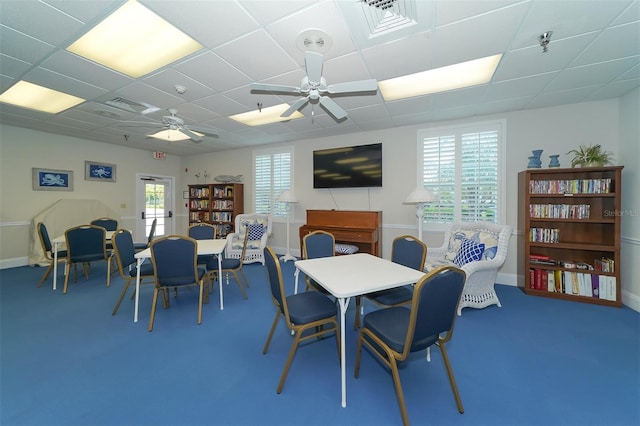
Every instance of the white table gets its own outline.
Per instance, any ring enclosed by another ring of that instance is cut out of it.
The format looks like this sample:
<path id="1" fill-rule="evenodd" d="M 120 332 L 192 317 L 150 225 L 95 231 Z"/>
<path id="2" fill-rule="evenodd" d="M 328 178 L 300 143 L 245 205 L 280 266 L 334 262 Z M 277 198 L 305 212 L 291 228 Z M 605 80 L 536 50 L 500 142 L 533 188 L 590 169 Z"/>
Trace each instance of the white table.
<path id="1" fill-rule="evenodd" d="M 226 245 L 227 239 L 206 239 L 204 240 L 197 240 L 197 255 L 217 255 L 218 259 L 218 274 L 220 302 L 220 309 L 223 310 L 223 296 L 222 273 L 222 253 Z M 148 248 L 135 254 L 135 258 L 137 259 L 137 264 L 136 287 L 134 309 L 134 322 L 138 322 L 138 317 L 140 286 L 140 268 L 145 259 L 151 259 L 151 249 Z"/>
<path id="2" fill-rule="evenodd" d="M 360 253 L 349 255 L 337 256 L 295 261 L 295 267 L 317 282 L 333 295 L 339 302 L 341 318 L 341 367 L 342 407 L 346 407 L 346 374 L 345 315 L 349 304 L 350 298 L 369 293 L 415 283 L 423 277 L 426 273 L 365 253 Z"/>
<path id="3" fill-rule="evenodd" d="M 65 235 L 54 238 L 52 241 L 54 269 L 53 274 L 53 290 L 57 290 L 57 277 L 58 253 L 59 245 L 66 242 Z M 107 242 L 110 242 L 111 238 L 115 231 L 106 231 L 105 237 Z"/>

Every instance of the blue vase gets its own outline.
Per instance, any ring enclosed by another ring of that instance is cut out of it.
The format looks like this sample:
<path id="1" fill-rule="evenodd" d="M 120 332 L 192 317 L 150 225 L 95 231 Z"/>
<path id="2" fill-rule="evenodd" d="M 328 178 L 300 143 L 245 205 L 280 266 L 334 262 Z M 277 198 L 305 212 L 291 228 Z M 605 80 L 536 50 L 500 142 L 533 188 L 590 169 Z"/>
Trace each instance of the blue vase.
<path id="1" fill-rule="evenodd" d="M 556 167 L 560 167 L 559 156 L 560 155 L 549 155 L 550 159 L 549 166 L 547 166 L 551 168 Z"/>
<path id="2" fill-rule="evenodd" d="M 541 160 L 540 158 L 542 154 L 543 150 L 533 150 L 532 152 L 532 156 L 528 157 L 529 161 L 527 168 L 541 168 Z"/>

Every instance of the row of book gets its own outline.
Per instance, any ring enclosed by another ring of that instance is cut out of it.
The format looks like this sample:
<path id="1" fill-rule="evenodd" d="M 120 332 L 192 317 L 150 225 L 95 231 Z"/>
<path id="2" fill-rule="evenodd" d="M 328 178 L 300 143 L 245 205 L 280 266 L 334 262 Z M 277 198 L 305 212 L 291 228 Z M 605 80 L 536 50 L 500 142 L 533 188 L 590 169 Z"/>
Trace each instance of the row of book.
<path id="1" fill-rule="evenodd" d="M 567 269 L 592 270 L 601 272 L 614 273 L 615 271 L 615 261 L 612 259 L 604 256 L 599 259 L 594 259 L 593 265 L 582 261 L 560 260 L 551 259 L 550 255 L 535 253 L 530 253 L 529 258 L 529 263 L 533 264 L 553 266 L 558 266 Z"/>
<path id="2" fill-rule="evenodd" d="M 547 270 L 531 268 L 529 271 L 529 288 L 537 290 L 596 298 L 613 301 L 616 301 L 616 277 L 575 271 Z"/>
<path id="3" fill-rule="evenodd" d="M 533 180 L 529 182 L 529 190 L 531 194 L 590 194 L 609 193 L 611 189 L 612 178 L 602 178 L 600 179 L 584 179 L 562 180 Z"/>
<path id="4" fill-rule="evenodd" d="M 588 219 L 590 216 L 590 205 L 586 204 L 580 204 L 576 205 L 572 204 L 529 204 L 530 218 L 549 218 L 572 219 Z"/>
<path id="5" fill-rule="evenodd" d="M 559 243 L 559 235 L 560 231 L 556 228 L 530 228 L 529 235 L 529 242 Z"/>
<path id="6" fill-rule="evenodd" d="M 214 187 L 214 197 L 217 198 L 223 198 L 227 197 L 229 198 L 233 197 L 233 186 L 227 186 L 225 187 Z"/>
<path id="7" fill-rule="evenodd" d="M 195 198 L 209 198 L 209 188 L 205 187 L 206 188 L 191 188 L 190 191 L 190 197 Z"/>
<path id="8" fill-rule="evenodd" d="M 233 210 L 233 206 L 234 204 L 232 200 L 214 200 L 214 204 L 213 208 L 216 209 L 220 209 Z"/>
<path id="9" fill-rule="evenodd" d="M 210 204 L 208 199 L 196 200 L 195 199 L 190 201 L 190 208 L 193 209 L 203 210 L 204 209 L 209 209 Z"/>

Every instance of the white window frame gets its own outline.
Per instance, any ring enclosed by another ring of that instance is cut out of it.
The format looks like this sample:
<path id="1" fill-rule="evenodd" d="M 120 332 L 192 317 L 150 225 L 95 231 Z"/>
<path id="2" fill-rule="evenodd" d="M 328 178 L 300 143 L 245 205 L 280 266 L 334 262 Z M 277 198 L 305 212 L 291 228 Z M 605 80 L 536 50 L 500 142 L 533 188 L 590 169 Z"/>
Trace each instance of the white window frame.
<path id="1" fill-rule="evenodd" d="M 277 201 L 277 198 L 282 191 L 293 189 L 294 164 L 294 146 L 282 146 L 256 150 L 253 151 L 254 210 L 257 213 L 267 214 L 271 215 L 273 219 L 280 219 L 285 220 L 287 216 L 287 208 L 286 203 Z M 257 159 L 265 157 L 269 157 L 270 176 L 270 181 L 266 190 L 262 189 L 264 182 L 257 182 L 260 178 L 260 171 L 258 170 Z M 278 156 L 284 154 L 288 154 L 290 159 L 289 164 L 288 177 L 286 170 L 279 170 L 279 160 Z M 268 211 L 260 207 L 265 204 L 263 198 L 266 192 L 268 192 Z"/>
<path id="2" fill-rule="evenodd" d="M 441 137 L 455 135 L 456 142 L 455 163 L 455 187 L 458 194 L 461 186 L 461 162 L 460 153 L 461 135 L 464 134 L 491 131 L 497 131 L 498 167 L 498 184 L 497 188 L 498 194 L 496 224 L 506 224 L 506 161 L 505 157 L 506 131 L 506 119 L 482 122 L 477 122 L 443 127 L 419 129 L 417 133 L 418 186 L 425 186 L 424 167 L 424 140 L 428 138 Z M 433 222 L 426 214 L 423 224 L 425 230 L 447 230 L 451 223 L 461 221 L 459 198 L 455 202 L 454 217 L 451 222 Z"/>

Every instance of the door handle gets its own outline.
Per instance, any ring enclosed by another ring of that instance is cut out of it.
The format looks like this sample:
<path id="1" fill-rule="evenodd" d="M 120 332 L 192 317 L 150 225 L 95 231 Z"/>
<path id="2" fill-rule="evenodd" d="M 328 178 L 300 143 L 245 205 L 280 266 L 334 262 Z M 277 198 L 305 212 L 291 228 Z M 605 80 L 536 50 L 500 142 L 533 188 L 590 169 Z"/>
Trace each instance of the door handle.
<path id="1" fill-rule="evenodd" d="M 173 212 L 171 211 L 168 212 L 168 217 L 171 218 L 173 217 Z"/>
<path id="2" fill-rule="evenodd" d="M 144 210 L 142 213 L 141 211 L 141 219 L 146 219 Z"/>

